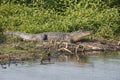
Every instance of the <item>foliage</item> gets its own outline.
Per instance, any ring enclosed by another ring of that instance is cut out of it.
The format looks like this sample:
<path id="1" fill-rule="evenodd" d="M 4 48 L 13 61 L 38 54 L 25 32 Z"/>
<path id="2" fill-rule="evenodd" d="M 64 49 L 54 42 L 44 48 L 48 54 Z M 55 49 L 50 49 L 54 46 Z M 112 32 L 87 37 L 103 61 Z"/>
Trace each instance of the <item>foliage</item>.
<path id="1" fill-rule="evenodd" d="M 45 32 L 52 31 L 61 31 L 70 32 L 75 31 L 80 29 L 91 30 L 91 29 L 95 31 L 95 36 L 108 37 L 112 37 L 119 36 L 120 34 L 120 19 L 119 4 L 119 0 L 1 0 L 0 3 L 0 28 L 4 30 L 5 31 L 11 30 L 24 32 L 33 33 Z"/>

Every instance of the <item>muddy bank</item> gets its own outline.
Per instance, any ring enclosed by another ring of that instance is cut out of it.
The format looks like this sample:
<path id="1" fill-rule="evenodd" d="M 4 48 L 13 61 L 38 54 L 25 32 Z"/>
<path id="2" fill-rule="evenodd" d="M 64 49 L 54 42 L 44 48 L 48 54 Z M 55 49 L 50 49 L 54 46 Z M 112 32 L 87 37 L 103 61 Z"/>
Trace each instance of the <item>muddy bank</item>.
<path id="1" fill-rule="evenodd" d="M 28 54 L 30 53 L 41 54 L 48 53 L 52 54 L 50 53 L 57 53 L 55 54 L 64 52 L 66 53 L 75 54 L 80 52 L 93 51 L 120 51 L 120 46 L 119 41 L 114 42 L 104 41 L 106 40 L 101 40 L 91 39 L 93 40 L 87 39 L 81 39 L 80 41 L 75 43 L 71 43 L 64 41 L 52 41 L 54 40 L 41 42 L 35 41 L 25 41 L 17 40 L 11 41 L 7 41 L 0 43 L 0 54 L 5 53 L 10 53 L 12 54 L 17 53 L 21 53 L 19 54 L 24 53 Z"/>
<path id="2" fill-rule="evenodd" d="M 81 44 L 83 47 L 84 45 L 85 50 L 88 51 L 86 50 L 90 51 L 88 50 L 93 51 L 95 50 L 98 51 L 96 50 L 101 51 L 119 51 L 120 50 L 120 46 L 119 41 L 114 42 L 110 42 L 105 40 L 86 40 L 88 41 L 83 40 L 80 42 L 78 43 Z"/>
<path id="3" fill-rule="evenodd" d="M 14 38 L 12 43 L 11 40 L 6 40 L 5 44 L 9 46 L 12 46 L 15 50 L 30 51 L 32 50 L 33 52 L 38 51 L 38 52 L 42 51 L 46 53 L 47 52 L 51 53 L 66 52 L 73 54 L 75 53 L 89 51 L 116 51 L 120 50 L 120 41 L 118 41 L 112 42 L 106 39 L 101 40 L 97 39 L 87 39 L 83 37 L 93 34 L 93 31 L 89 31 L 79 30 L 80 31 L 71 32 L 73 33 L 56 32 L 50 32 L 35 34 L 31 34 L 19 32 L 9 31 L 11 32 L 6 32 L 4 33 L 6 36 L 11 38 L 16 37 L 16 39 L 14 42 Z M 3 43 L 2 45 L 4 45 Z"/>
<path id="4" fill-rule="evenodd" d="M 1 65 L 8 64 L 10 65 L 11 62 L 15 63 L 17 62 L 21 62 L 27 60 L 34 60 L 39 59 L 39 62 L 43 64 L 45 60 L 49 62 L 51 61 L 51 57 L 61 57 L 59 58 L 65 60 L 67 59 L 66 55 L 72 56 L 76 56 L 76 60 L 78 60 L 79 61 L 81 56 L 98 54 L 100 53 L 93 53 L 94 50 L 94 52 L 97 51 L 104 51 L 102 52 L 111 51 L 120 51 L 120 45 L 116 44 L 118 43 L 113 43 L 105 41 L 94 40 L 82 39 L 82 40 L 76 43 L 70 43 L 63 41 L 50 41 L 42 42 L 32 41 L 28 42 L 27 40 L 27 42 L 23 41 L 15 41 L 11 42 L 7 41 L 3 43 L 0 44 L 0 63 Z"/>
<path id="5" fill-rule="evenodd" d="M 120 50 L 120 46 L 119 41 L 113 42 L 111 42 L 103 40 L 97 40 L 93 39 L 93 40 L 86 39 L 82 39 L 78 42 L 74 43 L 70 43 L 62 41 L 56 42 L 58 41 L 46 42 L 41 46 L 45 48 L 50 48 L 50 50 L 55 51 L 55 50 L 59 52 L 59 51 L 63 51 L 64 52 L 65 51 L 69 53 L 73 53 L 73 54 L 78 52 L 93 51 L 119 51 Z M 36 45 L 36 49 L 39 48 L 37 49 L 41 49 L 37 46 Z"/>

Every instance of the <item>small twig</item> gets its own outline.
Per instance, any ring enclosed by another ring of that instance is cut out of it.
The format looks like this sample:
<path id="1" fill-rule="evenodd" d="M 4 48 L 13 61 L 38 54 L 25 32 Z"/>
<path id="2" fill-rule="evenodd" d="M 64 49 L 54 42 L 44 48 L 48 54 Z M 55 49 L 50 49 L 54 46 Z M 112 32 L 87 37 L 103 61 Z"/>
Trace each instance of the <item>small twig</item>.
<path id="1" fill-rule="evenodd" d="M 70 53 L 71 53 L 73 52 L 66 48 L 61 48 L 59 49 L 58 50 L 58 51 L 62 51 L 60 50 L 66 51 Z"/>

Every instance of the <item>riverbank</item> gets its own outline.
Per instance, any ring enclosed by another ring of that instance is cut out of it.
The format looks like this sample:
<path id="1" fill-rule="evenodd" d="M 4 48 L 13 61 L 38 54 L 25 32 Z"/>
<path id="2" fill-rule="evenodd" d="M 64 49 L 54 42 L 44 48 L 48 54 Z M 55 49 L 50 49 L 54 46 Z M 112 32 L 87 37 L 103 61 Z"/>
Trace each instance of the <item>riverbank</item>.
<path id="1" fill-rule="evenodd" d="M 12 60 L 14 62 L 21 61 L 21 62 L 25 60 L 32 60 L 39 59 L 40 63 L 44 64 L 43 63 L 45 59 L 46 60 L 49 62 L 52 55 L 53 56 L 60 57 L 60 59 L 66 59 L 66 55 L 76 55 L 76 59 L 79 60 L 79 56 L 78 58 L 77 56 L 88 55 L 95 55 L 97 54 L 96 52 L 97 50 L 99 55 L 100 50 L 102 52 L 116 51 L 120 51 L 120 45 L 119 45 L 115 42 L 111 42 L 103 40 L 97 40 L 93 39 L 93 40 L 86 39 L 82 39 L 82 40 L 76 43 L 69 43 L 61 41 L 62 42 L 50 41 L 43 42 L 31 41 L 22 41 L 18 40 L 14 41 L 5 41 L 5 42 L 0 44 L 0 63 L 2 64 L 7 62 L 7 63 Z"/>
<path id="2" fill-rule="evenodd" d="M 63 54 L 72 55 L 76 54 L 85 55 L 93 55 L 95 54 L 91 52 L 98 52 L 99 55 L 99 52 L 105 52 L 116 51 L 120 51 L 120 46 L 116 43 L 112 43 L 106 42 L 106 43 L 102 41 L 101 42 L 96 40 L 88 40 L 90 41 L 86 40 L 88 41 L 83 41 L 76 43 L 72 44 L 74 43 L 69 43 L 69 44 L 65 42 L 42 42 L 44 43 L 38 42 L 33 42 L 35 41 L 29 42 L 21 41 L 17 42 L 19 41 L 11 42 L 5 42 L 1 44 L 0 45 L 0 55 L 4 55 L 8 58 L 11 55 L 17 58 L 29 59 L 30 58 L 36 58 L 40 57 L 39 58 L 43 55 L 48 55 L 48 53 L 53 54 L 51 55 L 58 54 L 56 55 Z"/>
<path id="3" fill-rule="evenodd" d="M 51 41 L 53 40 L 49 41 L 42 42 L 36 41 L 22 41 L 19 39 L 9 41 L 11 40 L 8 40 L 4 41 L 1 43 L 0 44 L 0 52 L 4 52 L 6 53 L 13 52 L 11 53 L 19 52 L 34 51 L 41 50 L 41 51 L 48 48 L 51 48 L 51 52 L 52 51 L 54 51 L 56 49 L 63 48 L 67 48 L 72 51 L 74 51 L 75 48 L 78 47 L 78 51 L 82 51 L 83 48 L 85 52 L 86 51 L 108 51 L 106 50 L 115 51 L 120 50 L 120 48 L 119 41 L 110 41 L 103 39 L 105 40 L 90 39 L 83 39 L 85 38 L 82 39 L 78 42 L 74 43 L 70 43 L 62 41 Z M 54 50 L 52 50 L 53 47 Z"/>

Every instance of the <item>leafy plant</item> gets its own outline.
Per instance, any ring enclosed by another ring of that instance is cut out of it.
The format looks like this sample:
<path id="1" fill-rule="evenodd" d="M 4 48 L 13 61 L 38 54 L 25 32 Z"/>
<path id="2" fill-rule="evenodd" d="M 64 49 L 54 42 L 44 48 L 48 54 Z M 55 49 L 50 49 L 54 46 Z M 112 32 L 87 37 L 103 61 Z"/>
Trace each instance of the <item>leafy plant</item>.
<path id="1" fill-rule="evenodd" d="M 108 37 L 112 38 L 120 35 L 120 18 L 119 5 L 116 4 L 120 1 L 116 0 L 1 0 L 0 3 L 0 26 L 2 27 L 3 31 L 8 31 L 8 30 L 25 32 L 32 33 L 36 33 L 53 31 L 57 31 L 72 32 L 80 29 L 91 30 L 91 29 L 95 31 L 95 36 Z"/>

